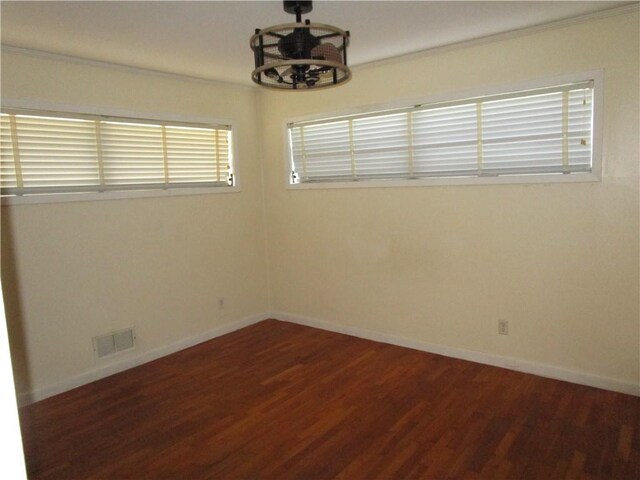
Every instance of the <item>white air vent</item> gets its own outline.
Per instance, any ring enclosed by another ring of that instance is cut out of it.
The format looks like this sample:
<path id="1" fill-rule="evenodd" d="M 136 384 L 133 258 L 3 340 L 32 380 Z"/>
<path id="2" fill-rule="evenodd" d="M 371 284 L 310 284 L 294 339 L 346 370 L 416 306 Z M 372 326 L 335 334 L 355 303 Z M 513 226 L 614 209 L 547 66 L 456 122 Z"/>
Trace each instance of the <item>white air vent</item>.
<path id="1" fill-rule="evenodd" d="M 97 358 L 101 358 L 113 355 L 119 352 L 133 349 L 135 346 L 135 333 L 133 328 L 113 332 L 109 334 L 97 336 L 93 338 L 93 347 Z"/>

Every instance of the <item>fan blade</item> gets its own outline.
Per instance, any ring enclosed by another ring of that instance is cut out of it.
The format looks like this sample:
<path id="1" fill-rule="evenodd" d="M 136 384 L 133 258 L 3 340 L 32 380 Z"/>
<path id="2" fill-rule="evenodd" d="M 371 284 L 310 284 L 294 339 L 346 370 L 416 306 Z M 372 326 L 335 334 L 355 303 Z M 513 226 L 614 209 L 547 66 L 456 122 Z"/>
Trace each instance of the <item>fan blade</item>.
<path id="1" fill-rule="evenodd" d="M 315 59 L 330 61 L 342 64 L 342 56 L 337 48 L 334 44 L 328 42 L 319 45 L 315 47 L 311 50 L 311 57 Z"/>

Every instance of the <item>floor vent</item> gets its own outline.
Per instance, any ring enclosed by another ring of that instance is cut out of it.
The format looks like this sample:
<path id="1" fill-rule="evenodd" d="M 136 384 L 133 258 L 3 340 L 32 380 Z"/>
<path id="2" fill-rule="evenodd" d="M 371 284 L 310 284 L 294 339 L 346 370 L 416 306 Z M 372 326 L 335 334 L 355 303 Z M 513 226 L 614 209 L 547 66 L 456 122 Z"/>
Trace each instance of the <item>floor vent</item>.
<path id="1" fill-rule="evenodd" d="M 123 351 L 132 350 L 135 346 L 135 333 L 133 328 L 113 332 L 109 334 L 97 336 L 93 338 L 93 347 L 96 357 L 100 359 L 104 357 L 110 356 Z"/>

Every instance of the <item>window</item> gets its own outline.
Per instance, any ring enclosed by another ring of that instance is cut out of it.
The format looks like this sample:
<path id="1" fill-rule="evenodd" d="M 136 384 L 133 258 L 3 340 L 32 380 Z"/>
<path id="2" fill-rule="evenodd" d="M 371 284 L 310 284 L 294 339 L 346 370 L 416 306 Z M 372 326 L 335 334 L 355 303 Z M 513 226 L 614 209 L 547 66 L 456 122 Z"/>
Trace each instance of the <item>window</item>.
<path id="1" fill-rule="evenodd" d="M 405 108 L 301 122 L 288 123 L 291 170 L 290 184 L 399 179 L 408 180 L 435 178 L 489 178 L 523 176 L 575 176 L 593 172 L 593 158 L 594 80 L 588 80 L 502 94 L 489 95 L 462 100 L 423 104 Z"/>
<path id="2" fill-rule="evenodd" d="M 234 183 L 232 166 L 231 127 L 175 123 L 84 115 L 22 111 L 17 110 L 0 113 L 0 189 L 3 196 L 25 196 L 37 194 L 69 193 L 230 186 Z"/>

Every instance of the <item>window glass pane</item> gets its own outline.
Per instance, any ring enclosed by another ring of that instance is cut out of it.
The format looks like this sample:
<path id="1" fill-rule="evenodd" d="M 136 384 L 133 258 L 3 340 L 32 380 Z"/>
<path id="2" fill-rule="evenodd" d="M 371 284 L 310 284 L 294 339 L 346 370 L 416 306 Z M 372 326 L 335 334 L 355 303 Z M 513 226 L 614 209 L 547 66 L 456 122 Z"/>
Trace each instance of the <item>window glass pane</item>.
<path id="1" fill-rule="evenodd" d="M 95 131 L 95 122 L 87 120 L 16 115 L 15 117 L 22 176 L 24 187 L 57 187 L 94 186 L 100 183 L 97 159 L 97 149 Z"/>
<path id="2" fill-rule="evenodd" d="M 498 170 L 503 169 L 511 171 L 518 168 L 527 169 L 531 167 L 562 167 L 562 139 L 561 138 L 531 140 L 525 141 L 521 140 L 512 142 L 508 141 L 484 145 L 483 150 L 483 171 Z M 548 171 L 557 171 L 552 168 Z"/>
<path id="3" fill-rule="evenodd" d="M 588 88 L 573 90 L 569 92 L 569 103 L 568 134 L 569 164 L 573 166 L 591 167 L 592 145 L 592 126 L 593 90 Z"/>
<path id="4" fill-rule="evenodd" d="M 415 150 L 413 158 L 414 162 L 414 171 L 416 175 L 431 176 L 438 174 L 442 176 L 475 175 L 478 169 L 476 141 L 471 145 L 462 145 L 450 147 L 437 147 L 423 148 Z"/>
<path id="5" fill-rule="evenodd" d="M 375 116 L 370 118 L 360 118 L 352 121 L 354 155 L 357 177 L 380 177 L 384 178 L 405 177 L 409 174 L 409 138 L 407 113 L 384 115 Z"/>
<path id="6" fill-rule="evenodd" d="M 219 139 L 216 130 L 197 129 L 182 127 L 176 127 L 166 126 L 169 182 L 179 183 L 184 182 L 203 182 L 220 181 L 219 173 L 220 163 L 218 159 L 220 155 L 218 141 Z M 225 153 L 227 152 L 227 148 L 224 144 Z"/>
<path id="7" fill-rule="evenodd" d="M 447 176 L 476 175 L 478 166 L 477 157 L 477 104 L 470 104 L 421 110 L 413 113 L 413 141 L 414 149 L 413 153 L 414 173 L 418 176 Z"/>
<path id="8" fill-rule="evenodd" d="M 105 184 L 110 185 L 144 184 L 165 183 L 162 133 L 162 129 L 160 125 L 133 124 L 110 122 L 101 122 L 102 155 L 104 166 Z"/>
<path id="9" fill-rule="evenodd" d="M 349 121 L 339 121 L 326 124 L 304 126 L 303 128 L 294 129 L 292 137 L 294 141 L 294 163 L 300 176 L 306 179 L 321 179 L 337 177 L 352 177 Z"/>
<path id="10" fill-rule="evenodd" d="M 13 153 L 13 149 L 11 136 L 9 115 L 4 114 L 0 114 L 0 188 L 13 188 L 17 187 L 17 183 Z"/>
<path id="11" fill-rule="evenodd" d="M 548 137 L 562 137 L 562 92 L 555 92 L 546 94 L 505 99 L 494 101 L 486 101 L 482 103 L 482 139 L 484 144 L 494 141 L 498 141 L 508 138 L 518 138 L 543 136 Z"/>
<path id="12" fill-rule="evenodd" d="M 412 112 L 413 142 L 414 147 L 453 144 L 475 144 L 477 140 L 477 108 L 475 103 L 471 104 L 429 109 Z"/>

